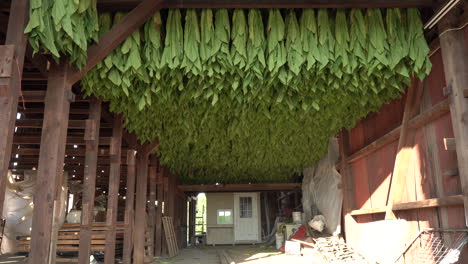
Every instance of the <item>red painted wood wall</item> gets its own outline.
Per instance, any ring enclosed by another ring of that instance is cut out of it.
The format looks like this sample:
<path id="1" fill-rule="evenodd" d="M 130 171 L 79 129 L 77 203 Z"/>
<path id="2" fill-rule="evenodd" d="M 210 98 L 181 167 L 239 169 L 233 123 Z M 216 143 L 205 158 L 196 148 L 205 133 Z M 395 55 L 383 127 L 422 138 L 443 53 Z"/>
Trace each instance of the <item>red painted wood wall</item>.
<path id="1" fill-rule="evenodd" d="M 443 138 L 454 138 L 450 115 L 449 113 L 420 128 L 416 132 L 411 163 L 406 179 L 407 188 L 403 202 L 422 200 L 458 194 L 462 194 L 460 179 L 458 175 L 452 176 L 444 176 L 443 174 L 457 168 L 456 150 L 445 150 Z M 380 208 L 386 205 L 390 179 L 394 165 L 398 143 L 397 140 L 349 164 L 354 184 L 355 209 Z M 404 94 L 403 97 L 383 106 L 378 113 L 372 113 L 362 120 L 348 133 L 350 146 L 348 154 L 352 154 L 400 125 L 403 114 L 405 99 Z M 418 234 L 421 229 L 429 227 L 448 228 L 465 228 L 463 205 L 450 207 L 421 209 L 396 212 L 397 218 L 408 220 L 410 227 L 410 233 L 407 237 L 413 237 Z M 441 52 L 438 50 L 430 57 L 433 64 L 432 73 L 423 81 L 424 91 L 421 107 L 423 111 L 447 98 L 443 93 L 445 82 Z M 365 231 L 369 223 L 385 219 L 383 214 L 369 214 L 369 215 L 354 216 L 359 232 L 351 231 L 346 233 L 348 242 L 357 247 L 366 243 Z M 468 263 L 468 250 L 466 246 L 460 263 Z M 406 263 L 413 263 L 411 256 L 406 256 Z M 464 32 L 468 40 L 468 27 Z"/>

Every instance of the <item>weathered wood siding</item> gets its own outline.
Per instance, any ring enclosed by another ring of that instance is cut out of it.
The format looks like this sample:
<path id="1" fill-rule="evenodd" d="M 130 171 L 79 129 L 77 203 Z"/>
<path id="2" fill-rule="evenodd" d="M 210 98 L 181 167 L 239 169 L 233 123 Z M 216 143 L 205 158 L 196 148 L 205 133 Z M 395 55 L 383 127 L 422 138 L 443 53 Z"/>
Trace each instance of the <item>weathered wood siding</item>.
<path id="1" fill-rule="evenodd" d="M 462 194 L 460 177 L 457 175 L 447 176 L 458 167 L 456 154 L 456 150 L 446 150 L 444 146 L 444 138 L 454 138 L 451 120 L 450 112 L 433 121 L 415 130 L 415 140 L 409 169 L 406 178 L 406 188 L 402 202 L 416 201 L 453 195 Z M 355 201 L 355 209 L 383 208 L 386 204 L 390 181 L 394 166 L 398 142 L 398 138 L 377 150 L 349 163 L 354 185 L 353 197 Z M 352 154 L 386 134 L 401 124 L 406 96 L 403 97 L 383 106 L 378 113 L 372 113 L 358 123 L 347 135 L 349 143 L 348 155 Z M 397 217 L 409 221 L 410 225 L 410 233 L 407 237 L 414 237 L 421 229 L 429 227 L 452 228 L 465 228 L 465 221 L 463 205 L 441 208 L 428 208 L 395 212 Z M 431 57 L 433 65 L 432 72 L 424 81 L 424 93 L 421 102 L 421 112 L 448 98 L 444 94 L 445 81 L 441 51 L 437 50 Z M 384 219 L 384 213 L 353 216 L 357 223 L 354 228 L 363 232 L 350 231 L 345 233 L 350 245 L 362 245 L 366 243 L 365 231 L 367 223 L 373 222 Z M 468 263 L 468 250 L 466 246 L 460 263 Z M 468 40 L 468 29 L 465 27 L 465 35 Z M 411 257 L 406 258 L 406 263 L 411 263 Z"/>

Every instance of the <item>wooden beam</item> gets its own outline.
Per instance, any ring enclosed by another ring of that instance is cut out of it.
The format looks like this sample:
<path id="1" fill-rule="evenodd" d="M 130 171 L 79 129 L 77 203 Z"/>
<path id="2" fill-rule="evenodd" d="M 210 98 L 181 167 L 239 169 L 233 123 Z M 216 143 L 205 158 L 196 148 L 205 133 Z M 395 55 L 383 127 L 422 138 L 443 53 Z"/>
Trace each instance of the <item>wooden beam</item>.
<path id="1" fill-rule="evenodd" d="M 158 141 L 152 141 L 154 142 L 150 142 L 143 145 L 143 151 L 149 155 L 153 153 L 153 152 L 157 150 L 157 149 L 160 145 Z"/>
<path id="2" fill-rule="evenodd" d="M 468 226 L 468 100 L 464 96 L 464 91 L 468 86 L 468 53 L 466 35 L 465 30 L 447 30 L 459 24 L 458 20 L 462 17 L 461 14 L 463 5 L 458 5 L 451 10 L 438 24 L 438 28 L 439 32 L 445 32 L 440 37 L 440 42 L 446 83 L 452 92 L 449 95 L 452 124 L 456 142 L 456 149 L 458 166 L 461 185 L 464 198 L 465 226 Z M 468 11 L 466 8 L 465 13 L 465 19 Z M 467 7 L 466 2 L 463 6 Z"/>
<path id="3" fill-rule="evenodd" d="M 163 230 L 162 223 L 162 205 L 164 200 L 163 189 L 163 171 L 161 166 L 159 166 L 157 172 L 156 179 L 157 197 L 158 205 L 156 208 L 156 215 L 155 222 L 156 220 L 155 231 L 155 256 L 159 256 L 158 257 L 162 256 L 162 245 L 164 242 L 162 239 Z"/>
<path id="4" fill-rule="evenodd" d="M 209 185 L 178 185 L 179 189 L 184 192 L 224 192 L 247 191 L 285 191 L 299 189 L 301 188 L 301 183 L 271 183 L 267 184 L 231 184 Z"/>
<path id="5" fill-rule="evenodd" d="M 407 190 L 405 181 L 408 171 L 413 150 L 415 133 L 415 129 L 410 127 L 409 122 L 419 108 L 422 96 L 424 86 L 423 81 L 417 83 L 414 79 L 411 87 L 408 87 L 408 89 L 401 127 L 397 152 L 393 172 L 390 178 L 390 182 L 388 194 L 387 209 L 385 219 L 397 219 L 393 212 L 393 204 L 402 202 L 406 198 L 404 196 Z"/>
<path id="6" fill-rule="evenodd" d="M 135 216 L 134 218 L 135 211 L 134 207 L 135 195 L 135 160 L 136 150 L 130 149 L 127 152 L 127 165 L 126 200 L 125 205 L 124 228 L 123 256 L 122 259 L 124 264 L 131 264 L 131 255 L 133 247 L 133 235 Z"/>
<path id="7" fill-rule="evenodd" d="M 38 164 L 38 161 L 39 157 L 18 157 L 20 158 L 15 158 L 11 161 L 10 165 L 14 163 L 21 164 L 21 165 L 30 164 Z M 86 158 L 86 157 L 69 156 L 64 159 L 64 163 L 68 165 L 85 164 Z M 105 165 L 110 164 L 111 160 L 111 158 L 105 157 L 99 157 L 97 161 L 98 165 Z M 120 158 L 122 159 L 121 164 L 126 164 L 126 162 L 125 158 Z"/>
<path id="8" fill-rule="evenodd" d="M 393 204 L 393 211 L 409 210 L 426 208 L 441 207 L 455 206 L 459 205 L 463 205 L 463 195 L 455 195 L 439 198 L 435 198 L 424 200 L 403 203 Z M 354 210 L 350 211 L 350 215 L 355 216 L 359 215 L 372 214 L 383 213 L 386 211 L 386 207 L 380 207 L 378 208 L 373 208 Z"/>
<path id="9" fill-rule="evenodd" d="M 86 152 L 83 184 L 82 203 L 80 234 L 79 253 L 78 263 L 83 264 L 89 264 L 91 245 L 91 234 L 94 217 L 94 207 L 96 183 L 96 179 L 98 158 L 98 151 L 101 109 L 101 102 L 94 98 L 90 103 L 90 111 L 89 118 L 86 123 L 86 133 L 88 137 L 86 140 Z"/>
<path id="10" fill-rule="evenodd" d="M 342 230 L 342 234 L 346 234 L 346 239 L 347 243 L 352 244 L 356 237 L 355 232 L 357 225 L 356 220 L 352 217 L 350 213 L 353 208 L 355 208 L 355 189 L 354 180 L 347 156 L 349 151 L 349 136 L 348 131 L 342 130 L 339 137 L 339 148 L 341 160 L 340 168 L 340 172 L 342 181 L 343 199 L 342 212 L 344 216 L 344 230 Z"/>
<path id="11" fill-rule="evenodd" d="M 194 199 L 190 199 L 189 206 L 189 239 L 191 246 L 193 246 L 195 245 L 191 242 L 195 242 L 193 240 L 195 233 L 195 226 L 196 208 L 196 202 Z M 269 214 L 265 214 L 268 219 Z"/>
<path id="12" fill-rule="evenodd" d="M 23 67 L 25 53 L 27 41 L 23 32 L 28 19 L 29 9 L 29 0 L 11 0 L 11 10 L 8 22 L 8 28 L 6 36 L 5 45 L 14 45 L 14 58 L 10 65 L 13 69 L 9 78 L 0 78 L 0 86 L 5 86 L 8 94 L 0 95 L 0 123 L 2 127 L 0 130 L 0 218 L 3 218 L 3 208 L 7 182 L 8 182 L 8 170 L 13 142 L 14 126 L 16 119 L 18 99 L 19 92 L 21 88 L 21 74 Z M 7 65 L 0 65 L 2 67 Z"/>
<path id="13" fill-rule="evenodd" d="M 25 102 L 26 103 L 31 103 L 35 102 L 38 103 L 43 102 L 47 99 L 45 98 L 46 94 L 46 90 L 27 90 L 29 91 L 24 91 L 22 92 L 21 101 Z M 74 95 L 70 89 L 68 96 L 73 98 L 73 102 L 88 102 L 90 98 L 84 98 L 80 95 Z"/>
<path id="14" fill-rule="evenodd" d="M 28 107 L 28 108 L 20 110 L 19 112 L 26 115 L 33 114 L 40 114 L 44 113 L 44 108 L 32 107 Z M 88 115 L 89 111 L 87 108 L 71 108 L 69 112 L 70 114 L 87 115 Z"/>
<path id="15" fill-rule="evenodd" d="M 411 119 L 409 125 L 411 128 L 416 129 L 423 126 L 428 123 L 437 119 L 446 114 L 450 112 L 449 104 L 449 100 L 445 99 L 428 110 Z M 400 134 L 401 126 L 399 126 L 383 136 L 356 152 L 352 154 L 348 157 L 348 162 L 350 163 L 360 159 L 390 143 L 398 139 Z"/>
<path id="16" fill-rule="evenodd" d="M 406 1 L 396 0 L 379 0 L 375 1 L 369 0 L 291 0 L 278 0 L 274 1 L 262 0 L 253 1 L 247 0 L 221 1 L 207 0 L 173 0 L 162 6 L 165 8 L 369 8 L 412 7 L 429 7 L 432 5 L 432 1 L 422 0 L 410 0 Z M 133 7 L 142 2 L 141 0 L 98 0 L 98 6 L 100 9 L 115 10 L 117 5 L 119 8 L 128 9 Z"/>
<path id="17" fill-rule="evenodd" d="M 168 206 L 167 206 L 169 198 L 168 199 L 169 193 L 169 175 L 168 170 L 165 166 L 161 168 L 162 180 L 162 195 L 163 199 L 162 200 L 164 204 L 164 209 L 162 212 L 162 216 L 168 216 Z M 164 230 L 164 226 L 162 223 L 162 233 L 161 256 L 167 256 L 168 254 L 168 249 L 166 241 L 166 238 Z"/>
<path id="18" fill-rule="evenodd" d="M 67 83 L 68 62 L 62 61 L 59 65 L 55 64 L 52 65 L 48 77 L 47 98 L 45 106 L 44 124 L 42 131 L 40 153 L 34 200 L 34 213 L 32 221 L 31 244 L 31 250 L 29 256 L 29 264 L 48 264 L 50 256 L 49 252 L 52 232 L 52 223 L 54 203 L 57 186 L 56 186 L 63 174 L 63 165 L 68 118 L 68 114 L 70 103 L 67 92 L 71 91 L 71 86 Z"/>
<path id="19" fill-rule="evenodd" d="M 13 140 L 13 144 L 26 145 L 37 145 L 41 143 L 41 137 L 39 136 L 15 136 Z M 83 137 L 73 136 L 71 136 L 66 138 L 66 145 L 81 145 L 79 146 L 85 145 L 85 141 Z M 109 137 L 100 137 L 99 142 L 100 145 L 110 145 L 110 142 L 111 138 Z"/>
<path id="20" fill-rule="evenodd" d="M 138 150 L 136 160 L 137 158 L 137 172 L 135 214 L 137 217 L 135 218 L 134 241 L 134 246 L 133 259 L 134 263 L 144 263 L 145 255 L 145 237 L 146 217 L 142 216 L 146 216 L 147 194 L 148 163 L 148 155 Z"/>
<path id="21" fill-rule="evenodd" d="M 18 119 L 20 120 L 16 120 L 16 122 L 15 126 L 19 128 L 42 128 L 42 124 L 43 120 L 41 119 Z M 86 120 L 69 120 L 68 125 L 68 129 L 85 129 L 86 127 Z M 112 128 L 111 124 L 104 123 L 99 127 L 104 128 Z"/>
<path id="22" fill-rule="evenodd" d="M 120 44 L 137 29 L 145 23 L 155 12 L 161 8 L 166 1 L 164 0 L 143 0 L 118 23 L 115 25 L 100 39 L 98 44 L 93 45 L 88 48 L 86 65 L 80 70 L 75 68 L 71 74 L 70 83 L 73 84 L 80 80 L 85 74 L 108 55 Z"/>
<path id="23" fill-rule="evenodd" d="M 155 244 L 155 236 L 156 214 L 156 208 L 155 204 L 156 198 L 156 194 L 157 182 L 156 184 L 157 176 L 157 171 L 158 161 L 156 155 L 150 155 L 149 178 L 149 202 L 148 211 L 149 221 L 148 226 L 149 240 L 147 244 L 149 244 L 148 248 L 148 252 L 147 254 L 151 260 L 154 256 Z"/>
<path id="24" fill-rule="evenodd" d="M 123 119 L 121 115 L 117 115 L 114 119 L 112 136 L 110 148 L 111 160 L 109 178 L 109 187 L 107 204 L 106 225 L 106 240 L 104 264 L 115 264 L 116 235 L 117 212 L 118 208 L 118 196 L 120 180 L 121 158 L 121 150 L 123 127 Z"/>
<path id="25" fill-rule="evenodd" d="M 22 148 L 17 148 L 13 149 L 12 154 L 14 157 L 17 153 L 20 157 L 23 156 L 35 156 L 39 155 L 39 148 L 32 148 L 20 147 Z M 86 153 L 86 149 L 82 148 L 67 148 L 64 153 L 68 156 L 83 157 Z M 109 156 L 109 149 L 107 148 L 100 148 L 97 150 L 98 156 Z M 122 152 L 122 156 L 125 157 L 127 153 L 127 149 L 123 147 Z"/>

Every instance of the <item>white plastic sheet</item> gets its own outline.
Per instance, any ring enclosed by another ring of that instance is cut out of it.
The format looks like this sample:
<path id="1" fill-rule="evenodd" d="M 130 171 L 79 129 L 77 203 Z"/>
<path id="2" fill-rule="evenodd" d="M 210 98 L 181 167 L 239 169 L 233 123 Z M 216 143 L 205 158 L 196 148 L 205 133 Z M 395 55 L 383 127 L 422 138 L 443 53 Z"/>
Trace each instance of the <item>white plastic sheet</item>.
<path id="1" fill-rule="evenodd" d="M 6 220 L 3 239 L 1 247 L 1 254 L 17 252 L 16 243 L 16 236 L 27 236 L 31 234 L 33 207 L 34 187 L 35 189 L 37 171 L 29 171 L 24 171 L 24 180 L 17 182 L 12 176 L 11 170 L 8 173 L 8 182 L 5 195 L 5 200 L 3 210 L 3 214 Z M 66 209 L 65 206 L 65 202 L 68 191 L 67 186 L 67 174 L 64 172 L 64 184 L 61 189 L 61 201 L 64 201 L 59 205 L 61 206 L 60 225 L 64 221 Z"/>
<path id="2" fill-rule="evenodd" d="M 332 138 L 329 143 L 328 152 L 326 156 L 322 158 L 316 166 L 312 168 L 307 168 L 303 170 L 304 177 L 302 186 L 303 196 L 303 207 L 305 215 L 305 220 L 308 221 L 312 219 L 312 217 L 319 214 L 325 216 L 326 231 L 334 235 L 341 233 L 341 217 L 343 194 L 341 186 L 341 176 L 336 169 L 335 165 L 339 158 L 338 145 L 336 138 Z"/>

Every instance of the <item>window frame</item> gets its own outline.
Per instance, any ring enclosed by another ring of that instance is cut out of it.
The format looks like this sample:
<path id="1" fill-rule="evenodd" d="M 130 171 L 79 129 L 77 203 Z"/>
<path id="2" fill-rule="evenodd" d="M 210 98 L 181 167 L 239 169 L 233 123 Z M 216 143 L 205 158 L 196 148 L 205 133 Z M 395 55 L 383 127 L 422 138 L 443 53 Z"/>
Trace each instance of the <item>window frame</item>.
<path id="1" fill-rule="evenodd" d="M 232 225 L 233 223 L 233 210 L 231 209 L 217 209 L 216 216 L 217 224 L 220 225 Z M 230 222 L 222 221 L 220 221 L 220 217 L 223 217 L 225 219 L 226 215 L 220 216 L 220 212 L 224 212 L 224 215 L 226 212 L 230 212 Z"/>

